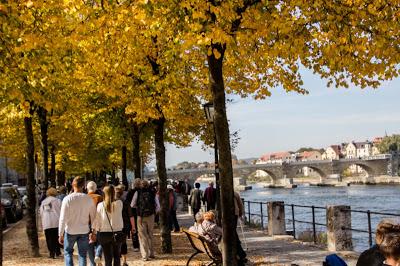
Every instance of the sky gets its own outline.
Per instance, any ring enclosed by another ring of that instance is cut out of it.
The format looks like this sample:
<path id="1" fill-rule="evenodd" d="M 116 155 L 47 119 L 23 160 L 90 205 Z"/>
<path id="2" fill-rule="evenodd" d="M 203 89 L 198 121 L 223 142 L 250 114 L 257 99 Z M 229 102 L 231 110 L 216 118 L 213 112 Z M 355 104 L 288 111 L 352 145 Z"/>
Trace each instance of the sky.
<path id="1" fill-rule="evenodd" d="M 265 100 L 254 100 L 250 98 L 243 99 L 233 96 L 233 103 L 227 104 L 227 113 L 230 125 L 230 132 L 239 131 L 240 141 L 233 153 L 241 159 L 254 157 L 258 158 L 267 153 L 279 151 L 294 151 L 301 147 L 325 148 L 330 145 L 343 142 L 371 140 L 375 137 L 387 134 L 400 133 L 400 78 L 383 83 L 378 89 L 367 88 L 363 90 L 354 86 L 347 89 L 328 88 L 325 81 L 310 72 L 303 70 L 304 87 L 309 91 L 309 95 L 300 95 L 296 93 L 287 93 L 280 88 L 272 89 L 272 96 Z M 197 162 L 208 161 L 213 161 L 213 149 L 201 150 L 201 143 L 193 143 L 191 147 L 178 149 L 173 145 L 167 144 L 166 162 L 168 167 L 183 161 Z"/>

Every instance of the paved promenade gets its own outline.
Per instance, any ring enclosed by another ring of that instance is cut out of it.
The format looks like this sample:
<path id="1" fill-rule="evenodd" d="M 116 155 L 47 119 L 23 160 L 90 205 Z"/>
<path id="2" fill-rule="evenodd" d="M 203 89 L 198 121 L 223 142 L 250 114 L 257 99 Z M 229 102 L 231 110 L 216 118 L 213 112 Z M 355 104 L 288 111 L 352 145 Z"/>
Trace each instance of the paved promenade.
<path id="1" fill-rule="evenodd" d="M 289 236 L 277 237 L 268 237 L 264 232 L 246 228 L 244 230 L 245 240 L 239 227 L 238 229 L 239 235 L 242 239 L 242 244 L 245 249 L 247 244 L 247 251 L 250 262 L 246 265 L 277 265 L 284 266 L 293 264 L 302 265 L 322 265 L 323 258 L 330 253 L 319 247 L 295 241 Z M 9 231 L 4 236 L 4 253 L 3 255 L 4 261 L 3 265 L 27 265 L 32 266 L 63 265 L 63 258 L 55 259 L 48 259 L 44 236 L 40 232 L 40 246 L 41 258 L 30 258 L 28 252 L 28 246 L 25 229 L 25 220 L 22 220 L 19 224 Z M 156 230 L 155 239 L 156 255 L 156 259 L 148 262 L 141 262 L 139 252 L 133 252 L 129 242 L 128 265 L 158 265 L 186 265 L 186 262 L 192 252 L 189 242 L 182 233 L 172 233 L 173 245 L 173 254 L 160 255 L 159 251 L 160 245 L 160 239 L 158 230 Z M 353 266 L 356 264 L 357 254 L 353 252 L 340 253 L 349 265 Z M 178 218 L 182 227 L 189 227 L 192 223 L 192 216 L 185 214 L 180 214 Z M 200 256 L 194 265 L 205 265 L 208 261 L 205 256 Z"/>

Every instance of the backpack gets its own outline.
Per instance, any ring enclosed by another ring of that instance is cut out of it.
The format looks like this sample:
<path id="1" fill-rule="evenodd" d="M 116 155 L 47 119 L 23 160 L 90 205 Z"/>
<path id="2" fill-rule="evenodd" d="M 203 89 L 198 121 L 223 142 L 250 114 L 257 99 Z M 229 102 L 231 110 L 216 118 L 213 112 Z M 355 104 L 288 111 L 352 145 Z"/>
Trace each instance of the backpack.
<path id="1" fill-rule="evenodd" d="M 138 216 L 143 217 L 147 217 L 152 215 L 155 214 L 155 196 L 154 192 L 149 189 L 143 189 L 138 191 L 138 196 L 137 203 L 138 209 L 137 207 Z"/>
<path id="2" fill-rule="evenodd" d="M 347 266 L 346 262 L 337 255 L 335 254 L 330 255 L 326 256 L 325 261 L 323 264 L 325 266 Z"/>

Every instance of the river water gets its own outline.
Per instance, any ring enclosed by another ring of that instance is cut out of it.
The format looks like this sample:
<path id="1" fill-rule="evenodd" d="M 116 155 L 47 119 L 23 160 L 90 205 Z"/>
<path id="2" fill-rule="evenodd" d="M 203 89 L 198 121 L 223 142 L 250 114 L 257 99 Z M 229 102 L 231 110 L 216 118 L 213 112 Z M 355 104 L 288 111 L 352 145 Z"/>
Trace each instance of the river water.
<path id="1" fill-rule="evenodd" d="M 300 186 L 293 189 L 263 188 L 261 185 L 253 184 L 253 189 L 241 193 L 241 197 L 248 201 L 258 201 L 262 202 L 275 201 L 283 201 L 287 204 L 310 205 L 325 207 L 328 205 L 350 205 L 352 210 L 357 210 L 382 212 L 400 214 L 400 186 L 390 185 L 377 185 L 373 186 L 359 185 L 354 185 L 347 187 L 320 187 Z M 353 242 L 354 250 L 359 251 L 367 249 L 369 245 L 368 240 L 368 234 L 353 231 Z M 368 222 L 366 213 L 356 213 L 352 212 L 352 228 L 363 230 L 368 230 Z M 295 220 L 312 221 L 312 216 L 311 209 L 301 208 L 295 207 Z M 326 210 L 322 209 L 315 209 L 316 223 L 326 224 Z M 292 214 L 290 206 L 285 206 L 287 230 L 292 230 L 292 222 L 290 221 Z M 385 216 L 372 214 L 371 219 L 372 230 L 375 231 L 377 225 L 381 219 L 389 217 Z M 296 232 L 311 229 L 311 225 L 296 223 Z M 260 213 L 260 204 L 255 204 L 251 206 L 251 213 Z M 317 231 L 324 231 L 327 229 L 322 226 L 317 226 Z M 267 213 L 267 208 L 264 204 L 263 209 L 265 217 Z M 260 221 L 259 217 L 253 215 L 252 219 Z M 264 218 L 265 226 L 268 218 Z M 206 184 L 202 184 L 203 190 Z M 247 206 L 245 206 L 246 211 L 247 213 Z"/>
<path id="2" fill-rule="evenodd" d="M 283 201 L 287 204 L 310 205 L 325 207 L 328 205 L 350 205 L 352 210 L 357 210 L 382 212 L 400 214 L 400 186 L 378 185 L 374 186 L 358 185 L 354 185 L 347 187 L 318 187 L 302 186 L 292 189 L 268 189 L 258 185 L 253 185 L 253 189 L 245 192 L 241 192 L 241 197 L 250 201 L 259 201 L 263 202 L 272 201 Z M 353 232 L 353 246 L 356 251 L 361 251 L 368 248 L 368 233 Z M 358 213 L 352 212 L 352 228 L 363 230 L 368 230 L 368 221 L 366 213 Z M 312 221 L 312 213 L 311 209 L 295 207 L 295 220 Z M 315 209 L 316 223 L 326 224 L 326 210 L 320 209 Z M 375 215 L 374 213 L 371 217 L 372 230 L 375 231 L 377 225 L 381 219 L 389 216 Z M 292 213 L 290 207 L 286 207 L 286 220 L 288 230 L 292 229 L 292 222 L 290 221 Z M 304 230 L 311 229 L 311 225 L 296 223 L 296 228 L 297 232 Z M 253 212 L 260 213 L 260 206 L 255 205 L 250 208 Z M 327 229 L 322 226 L 317 226 L 317 231 L 324 231 Z M 266 214 L 266 207 L 265 205 L 264 214 Z"/>

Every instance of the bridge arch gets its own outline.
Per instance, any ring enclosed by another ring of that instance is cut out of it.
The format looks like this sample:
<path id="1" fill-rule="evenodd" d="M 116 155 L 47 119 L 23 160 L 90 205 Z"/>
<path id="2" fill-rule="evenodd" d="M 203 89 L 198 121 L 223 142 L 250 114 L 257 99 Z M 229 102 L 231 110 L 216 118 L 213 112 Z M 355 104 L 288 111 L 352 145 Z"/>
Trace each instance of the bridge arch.
<path id="1" fill-rule="evenodd" d="M 260 178 L 265 177 L 266 181 L 272 183 L 276 183 L 274 182 L 278 179 L 277 178 L 276 174 L 269 170 L 263 169 L 256 169 L 248 174 L 248 177 L 255 176 L 255 177 L 259 174 L 264 175 Z"/>
<path id="2" fill-rule="evenodd" d="M 342 168 L 341 174 L 343 174 L 346 170 L 350 169 L 351 171 L 355 171 L 351 174 L 362 174 L 362 172 L 359 172 L 359 171 L 358 167 L 362 169 L 365 173 L 366 177 L 374 176 L 375 174 L 375 172 L 373 168 L 366 164 L 359 162 L 355 162 L 353 163 L 345 164 Z M 352 169 L 351 169 L 352 167 L 357 167 Z"/>

